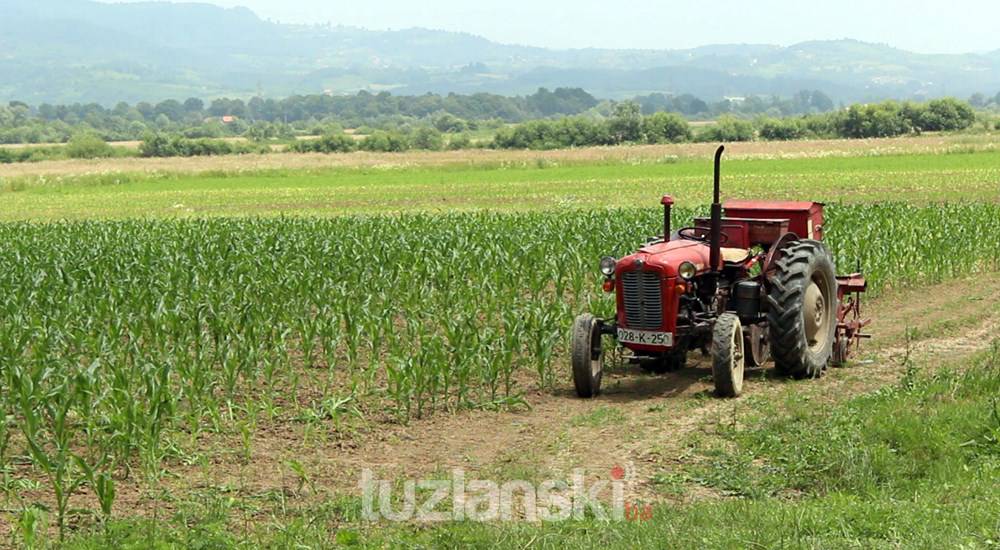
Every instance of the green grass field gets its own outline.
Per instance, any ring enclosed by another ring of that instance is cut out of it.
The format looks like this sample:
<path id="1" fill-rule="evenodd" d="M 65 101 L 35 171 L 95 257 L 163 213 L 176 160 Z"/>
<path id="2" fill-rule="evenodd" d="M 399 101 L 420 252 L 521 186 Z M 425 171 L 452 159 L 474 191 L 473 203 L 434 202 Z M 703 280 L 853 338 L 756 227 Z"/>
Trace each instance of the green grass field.
<path id="1" fill-rule="evenodd" d="M 809 199 L 828 203 L 828 244 L 843 272 L 861 260 L 872 285 L 875 340 L 848 368 L 834 369 L 820 380 L 792 381 L 755 371 L 742 399 L 715 400 L 704 362 L 659 378 L 622 365 L 609 370 L 606 394 L 593 402 L 571 398 L 564 335 L 576 312 L 611 308 L 595 269 L 599 254 L 624 254 L 658 229 L 662 193 L 676 196 L 675 226 L 704 211 L 710 195 L 711 162 L 683 158 L 606 162 L 548 160 L 366 168 L 19 177 L 0 180 L 0 531 L 10 547 L 69 548 L 583 547 L 1000 548 L 1000 275 L 1000 151 L 939 154 L 734 159 L 723 164 L 724 197 Z M 357 483 L 359 467 L 372 464 L 387 479 L 442 476 L 456 466 L 495 481 L 561 479 L 574 466 L 605 473 L 623 460 L 635 465 L 639 477 L 630 491 L 653 512 L 642 521 L 392 523 L 364 521 Z"/>
<path id="2" fill-rule="evenodd" d="M 663 193 L 673 194 L 682 204 L 699 205 L 710 201 L 711 167 L 708 161 L 672 158 L 665 161 L 637 161 L 633 163 L 579 163 L 558 164 L 542 159 L 535 163 L 468 165 L 433 167 L 346 168 L 314 171 L 217 172 L 198 175 L 156 174 L 111 174 L 42 179 L 18 178 L 0 182 L 0 221 L 152 217 L 191 217 L 249 215 L 331 215 L 359 213 L 493 209 L 509 210 L 583 208 L 614 206 L 655 206 Z M 917 203 L 947 200 L 1000 200 L 1000 152 L 825 158 L 732 160 L 725 163 L 723 192 L 727 198 L 792 198 L 834 202 L 862 202 L 891 199 Z"/>

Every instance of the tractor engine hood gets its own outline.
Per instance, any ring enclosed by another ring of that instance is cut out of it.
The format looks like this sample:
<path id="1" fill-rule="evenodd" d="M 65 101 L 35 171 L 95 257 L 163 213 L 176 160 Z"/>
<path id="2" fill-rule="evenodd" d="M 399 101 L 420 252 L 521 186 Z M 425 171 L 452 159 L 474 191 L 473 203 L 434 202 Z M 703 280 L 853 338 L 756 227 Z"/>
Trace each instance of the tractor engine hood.
<path id="1" fill-rule="evenodd" d="M 696 266 L 698 274 L 708 271 L 710 259 L 710 247 L 705 243 L 689 240 L 675 240 L 666 243 L 662 242 L 645 246 L 641 248 L 636 252 L 619 260 L 617 272 L 634 270 L 637 264 L 659 269 L 666 277 L 677 277 L 679 266 L 687 260 Z"/>

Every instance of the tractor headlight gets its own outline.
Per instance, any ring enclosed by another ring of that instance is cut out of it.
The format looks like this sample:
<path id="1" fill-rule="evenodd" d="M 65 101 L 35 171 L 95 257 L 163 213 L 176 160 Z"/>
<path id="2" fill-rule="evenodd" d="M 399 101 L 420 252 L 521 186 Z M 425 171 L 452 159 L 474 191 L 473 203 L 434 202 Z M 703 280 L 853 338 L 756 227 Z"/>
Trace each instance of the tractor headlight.
<path id="1" fill-rule="evenodd" d="M 600 260 L 600 269 L 601 273 L 607 277 L 610 277 L 614 275 L 617 261 L 614 257 L 606 256 Z"/>
<path id="2" fill-rule="evenodd" d="M 678 268 L 678 273 L 681 278 L 685 280 L 690 280 L 696 275 L 697 269 L 695 265 L 688 261 L 684 261 Z"/>

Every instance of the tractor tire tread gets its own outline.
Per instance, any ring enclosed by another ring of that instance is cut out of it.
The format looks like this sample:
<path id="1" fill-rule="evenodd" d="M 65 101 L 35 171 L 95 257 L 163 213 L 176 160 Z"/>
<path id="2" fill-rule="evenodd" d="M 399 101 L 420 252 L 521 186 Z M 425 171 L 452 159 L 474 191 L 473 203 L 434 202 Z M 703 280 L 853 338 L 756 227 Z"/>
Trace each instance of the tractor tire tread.
<path id="1" fill-rule="evenodd" d="M 594 375 L 591 367 L 593 343 L 592 339 L 595 335 L 595 325 L 598 321 L 592 314 L 582 314 L 574 320 L 571 338 L 571 364 L 573 373 L 574 385 L 577 395 L 582 398 L 591 398 L 599 395 L 602 375 L 601 369 Z M 600 334 L 598 331 L 595 337 L 600 338 Z"/>
<path id="2" fill-rule="evenodd" d="M 732 370 L 734 349 L 733 330 L 741 330 L 738 316 L 727 313 L 718 317 L 713 330 L 712 351 L 712 359 L 713 379 L 717 396 L 726 398 L 739 396 L 742 391 L 742 380 L 734 382 Z M 739 368 L 743 367 L 742 357 L 739 361 Z M 739 338 L 742 340 L 742 333 Z"/>
<path id="3" fill-rule="evenodd" d="M 832 270 L 833 262 L 827 249 L 820 241 L 801 240 L 787 246 L 781 259 L 776 262 L 777 272 L 770 282 L 771 289 L 767 296 L 769 333 L 771 340 L 771 355 L 774 360 L 776 370 L 779 374 L 796 378 L 819 377 L 826 366 L 829 357 L 817 361 L 811 358 L 805 340 L 802 313 L 804 295 L 811 266 L 822 268 L 824 263 L 830 266 L 829 278 L 834 276 Z M 835 303 L 830 303 L 829 308 L 835 308 Z"/>

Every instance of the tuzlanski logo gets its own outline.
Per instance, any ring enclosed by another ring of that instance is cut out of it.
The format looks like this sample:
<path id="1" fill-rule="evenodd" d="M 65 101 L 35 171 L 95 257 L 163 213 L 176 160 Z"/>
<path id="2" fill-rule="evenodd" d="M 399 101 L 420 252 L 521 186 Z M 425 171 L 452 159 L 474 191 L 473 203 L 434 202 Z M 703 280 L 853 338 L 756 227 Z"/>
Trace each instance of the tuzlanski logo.
<path id="1" fill-rule="evenodd" d="M 362 495 L 362 518 L 368 521 L 380 520 L 430 522 L 453 521 L 556 521 L 591 518 L 605 521 L 644 520 L 652 516 L 651 506 L 626 501 L 626 491 L 635 478 L 635 467 L 630 462 L 612 467 L 609 476 L 588 478 L 583 468 L 574 469 L 567 480 L 546 480 L 535 483 L 524 480 L 511 480 L 501 483 L 491 480 L 469 479 L 464 469 L 451 469 L 450 479 L 407 479 L 400 483 L 377 478 L 371 469 L 363 469 L 359 483 Z"/>

